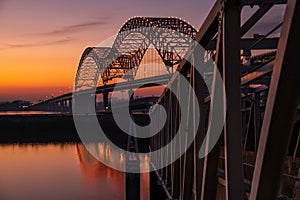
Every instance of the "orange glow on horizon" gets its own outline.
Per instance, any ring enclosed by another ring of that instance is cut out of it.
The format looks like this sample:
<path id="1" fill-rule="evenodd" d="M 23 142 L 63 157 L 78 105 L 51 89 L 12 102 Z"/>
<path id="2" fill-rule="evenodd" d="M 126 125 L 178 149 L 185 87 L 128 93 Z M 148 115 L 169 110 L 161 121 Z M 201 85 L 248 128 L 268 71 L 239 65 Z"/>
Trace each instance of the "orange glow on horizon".
<path id="1" fill-rule="evenodd" d="M 80 45 L 67 45 L 65 46 L 57 46 L 37 47 L 9 49 L 0 51 L 0 65 L 1 69 L 0 78 L 0 101 L 10 101 L 18 99 L 34 101 L 41 99 L 43 100 L 52 96 L 57 96 L 62 93 L 71 92 L 73 87 L 78 64 L 82 52 L 84 47 Z"/>
<path id="2" fill-rule="evenodd" d="M 0 51 L 0 64 L 1 68 L 0 79 L 0 102 L 18 100 L 27 100 L 35 102 L 64 94 L 72 91 L 79 61 L 84 48 L 80 45 L 76 45 L 75 44 L 77 50 L 71 50 L 75 48 L 73 44 L 72 46 L 64 46 L 60 47 L 56 46 L 47 47 L 38 47 L 15 49 L 11 49 Z M 161 87 L 152 87 L 154 88 L 138 89 L 136 95 L 141 96 L 153 95 L 157 96 L 162 91 Z M 116 79 L 115 81 L 110 81 L 109 84 L 118 82 L 120 80 Z"/>
<path id="3" fill-rule="evenodd" d="M 44 48 L 30 48 L 11 50 L 0 51 L 0 64 L 1 68 L 0 79 L 0 86 L 53 86 L 64 86 L 72 84 L 76 73 L 77 67 L 81 54 L 79 51 L 76 56 L 72 51 L 72 55 L 68 55 L 69 49 L 70 48 L 64 47 L 63 50 L 57 50 L 53 47 L 49 48 L 43 47 Z"/>

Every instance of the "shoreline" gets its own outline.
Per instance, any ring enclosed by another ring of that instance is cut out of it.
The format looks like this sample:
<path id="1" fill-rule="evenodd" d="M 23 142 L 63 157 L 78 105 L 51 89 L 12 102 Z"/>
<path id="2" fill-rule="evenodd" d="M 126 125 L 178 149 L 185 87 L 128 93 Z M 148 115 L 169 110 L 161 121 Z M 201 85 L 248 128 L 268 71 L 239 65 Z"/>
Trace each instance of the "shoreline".
<path id="1" fill-rule="evenodd" d="M 64 115 L 60 114 L 27 114 L 25 115 L 0 115 L 0 125 L 1 129 L 0 138 L 0 144 L 11 144 L 48 143 L 79 143 L 81 142 L 74 123 L 72 114 L 68 114 Z M 97 117 L 100 124 L 106 135 L 111 141 L 121 148 L 125 148 L 126 147 L 128 135 L 118 128 L 111 114 L 98 114 Z M 150 118 L 146 115 L 137 114 L 135 118 L 136 123 L 143 126 L 149 124 Z M 138 139 L 140 152 L 148 152 L 149 139 Z M 102 142 L 100 141 L 90 141 L 93 142 Z"/>

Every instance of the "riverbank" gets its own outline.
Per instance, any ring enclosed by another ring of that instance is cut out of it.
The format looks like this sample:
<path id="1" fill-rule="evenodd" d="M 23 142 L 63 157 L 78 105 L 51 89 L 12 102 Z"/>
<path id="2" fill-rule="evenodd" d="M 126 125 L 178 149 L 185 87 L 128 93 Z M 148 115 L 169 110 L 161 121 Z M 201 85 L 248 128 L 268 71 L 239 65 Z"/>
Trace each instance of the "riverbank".
<path id="1" fill-rule="evenodd" d="M 0 115 L 0 125 L 1 129 L 0 136 L 0 143 L 57 143 L 80 142 L 80 139 L 77 133 L 73 119 L 73 115 L 69 114 L 17 114 L 15 115 Z M 118 128 L 111 114 L 106 114 L 102 113 L 97 115 L 98 120 L 103 130 L 108 138 L 113 142 L 120 147 L 125 148 L 127 141 L 128 135 Z M 137 124 L 142 125 L 147 125 L 150 119 L 147 115 L 139 114 L 134 116 Z M 139 148 L 142 152 L 146 151 L 149 144 L 149 139 L 139 139 Z M 85 121 L 88 121 L 85 116 L 84 115 Z M 123 120 L 129 120 L 128 118 Z M 100 142 L 99 140 L 94 142 Z"/>

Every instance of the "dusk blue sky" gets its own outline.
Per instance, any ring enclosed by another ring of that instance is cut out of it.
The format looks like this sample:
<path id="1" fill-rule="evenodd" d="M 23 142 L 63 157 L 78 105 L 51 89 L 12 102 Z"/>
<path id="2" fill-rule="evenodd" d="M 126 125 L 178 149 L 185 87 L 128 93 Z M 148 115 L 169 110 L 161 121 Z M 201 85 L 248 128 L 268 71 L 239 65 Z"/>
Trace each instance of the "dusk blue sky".
<path id="1" fill-rule="evenodd" d="M 112 0 L 108 1 L 94 0 L 25 0 L 21 1 L 15 0 L 0 0 L 0 23 L 1 27 L 0 50 L 0 101 L 19 99 L 26 99 L 31 100 L 42 99 L 46 96 L 57 95 L 61 93 L 69 91 L 73 84 L 77 67 L 82 51 L 88 46 L 92 46 L 96 45 L 107 38 L 117 33 L 122 24 L 129 18 L 135 16 L 150 16 L 157 17 L 174 16 L 182 18 L 189 22 L 198 29 L 201 25 L 214 3 L 212 0 L 153 0 L 149 1 L 137 0 Z M 249 38 L 254 33 L 265 33 L 282 21 L 284 6 L 275 6 L 269 14 L 254 28 L 247 35 Z M 243 10 L 242 21 L 243 23 L 249 15 L 255 11 L 257 7 L 252 8 L 248 7 Z"/>

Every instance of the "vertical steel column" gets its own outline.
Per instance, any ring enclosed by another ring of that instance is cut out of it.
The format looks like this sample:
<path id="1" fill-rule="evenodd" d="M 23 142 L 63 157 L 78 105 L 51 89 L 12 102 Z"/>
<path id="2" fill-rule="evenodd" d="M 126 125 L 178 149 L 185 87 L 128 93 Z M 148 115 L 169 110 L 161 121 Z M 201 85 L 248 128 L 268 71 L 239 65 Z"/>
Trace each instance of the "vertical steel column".
<path id="1" fill-rule="evenodd" d="M 181 182 L 180 184 L 181 178 L 181 173 L 180 169 L 181 163 L 181 158 L 178 158 L 173 164 L 173 174 L 174 178 L 172 184 L 172 197 L 175 199 L 179 199 L 180 195 L 180 190 Z M 174 94 L 173 97 L 173 106 L 175 107 L 171 108 L 176 111 L 174 112 L 175 116 L 174 122 L 175 122 L 174 126 L 174 130 L 178 130 L 180 121 L 179 122 L 180 117 L 179 106 L 178 100 L 176 98 Z M 179 95 L 180 85 L 180 78 L 178 78 L 177 81 L 177 95 Z M 178 145 L 178 141 L 175 141 L 176 143 L 174 147 L 173 148 L 175 152 L 179 151 Z M 176 131 L 173 133 L 176 134 Z"/>
<path id="2" fill-rule="evenodd" d="M 193 193 L 194 173 L 194 147 L 192 144 L 187 150 L 185 154 L 185 164 L 183 170 L 184 168 L 183 174 L 184 172 L 184 178 L 183 182 L 184 186 L 183 195 L 183 199 L 186 200 L 194 199 L 193 196 L 194 196 Z"/>
<path id="3" fill-rule="evenodd" d="M 167 115 L 167 120 L 164 126 L 163 143 L 161 147 L 161 148 L 168 144 L 169 126 L 169 122 L 170 120 L 168 115 L 169 111 L 169 97 L 171 93 L 171 91 L 170 91 L 166 93 L 164 97 L 165 101 L 164 100 L 164 105 Z M 162 175 L 162 179 L 165 183 L 166 185 L 168 174 L 168 166 L 167 166 L 166 165 L 168 158 L 168 151 L 166 152 L 164 152 L 162 161 L 160 162 L 164 162 L 164 167 L 165 165 L 166 167 L 162 169 L 163 174 Z"/>
<path id="4" fill-rule="evenodd" d="M 205 85 L 203 77 L 193 68 L 191 77 L 193 77 L 192 85 L 194 89 L 199 105 L 200 117 L 199 125 L 197 130 L 195 130 L 195 123 L 197 123 L 195 120 L 195 116 L 193 116 L 193 122 L 194 130 L 196 133 L 196 135 L 194 143 L 194 160 L 195 170 L 194 175 L 196 180 L 195 181 L 195 187 L 194 185 L 195 190 L 196 200 L 200 200 L 201 198 L 202 183 L 203 173 L 203 167 L 204 159 L 200 159 L 198 156 L 198 152 L 199 152 L 204 139 L 206 133 L 205 128 L 205 110 L 204 97 Z M 193 55 L 193 66 L 198 68 L 199 66 L 200 70 L 204 70 L 204 52 L 199 52 L 195 51 Z M 194 104 L 197 102 L 195 101 L 197 100 L 193 99 L 193 106 L 198 106 Z"/>
<path id="5" fill-rule="evenodd" d="M 126 200 L 130 200 L 134 199 L 135 200 L 139 200 L 140 198 L 140 170 L 140 161 L 138 156 L 134 156 L 128 151 L 133 150 L 134 150 L 135 154 L 139 152 L 138 147 L 138 142 L 136 136 L 136 130 L 134 126 L 134 122 L 130 122 L 129 128 L 129 132 L 135 137 L 128 135 L 127 150 L 127 152 L 125 156 L 126 158 L 126 169 L 131 170 L 138 172 L 139 173 L 134 173 L 126 172 L 125 178 L 126 188 Z M 134 119 L 134 115 L 133 115 L 130 110 L 130 114 L 133 121 L 135 121 Z"/>
<path id="6" fill-rule="evenodd" d="M 172 123 L 172 104 L 172 94 L 171 90 L 169 95 L 168 96 L 168 100 L 167 98 L 168 104 L 168 108 L 167 112 L 168 118 L 168 122 L 167 127 L 168 125 L 167 140 L 167 145 L 172 139 L 172 130 L 173 132 Z M 172 164 L 171 164 L 167 166 L 167 171 L 166 176 L 167 174 L 166 180 L 166 184 L 170 190 L 170 188 L 172 179 Z M 172 148 L 170 144 L 170 147 L 168 149 L 167 156 L 168 160 L 171 160 L 172 158 Z"/>
<path id="7" fill-rule="evenodd" d="M 223 18 L 223 30 L 222 34 L 223 36 L 222 40 L 223 44 L 223 77 L 226 91 L 227 101 L 227 114 L 224 129 L 224 145 L 226 189 L 226 199 L 243 199 L 244 194 L 243 179 L 243 175 L 241 135 L 241 90 L 240 69 L 241 65 L 240 60 L 240 37 L 241 33 L 240 28 L 240 16 L 241 8 L 240 1 L 232 1 L 227 3 L 226 2 Z"/>
<path id="8" fill-rule="evenodd" d="M 251 190 L 250 199 L 255 200 L 276 199 L 278 194 L 282 170 L 290 139 L 295 116 L 300 99 L 300 90 L 297 88 L 300 84 L 300 67 L 299 69 L 300 58 L 297 54 L 300 43 L 300 11 L 300 1 L 296 0 L 288 0 L 281 35 L 279 42 L 277 55 L 275 61 L 265 112 L 256 161 Z"/>
<path id="9" fill-rule="evenodd" d="M 253 113 L 254 117 L 254 122 L 255 138 L 255 151 L 257 151 L 258 147 L 259 139 L 260 135 L 261 123 L 261 118 L 260 113 L 261 115 L 260 108 L 260 93 L 254 93 L 253 95 L 254 105 L 253 103 L 254 107 Z"/>
<path id="10" fill-rule="evenodd" d="M 209 154 L 204 158 L 202 184 L 202 188 L 201 199 L 216 199 L 216 194 L 218 182 L 217 172 L 219 156 L 220 146 L 220 142 L 217 142 L 217 143 Z M 223 52 L 222 45 L 222 17 L 223 13 L 219 17 L 219 23 L 217 41 L 216 47 L 215 64 L 216 66 L 219 70 L 222 76 L 223 72 L 223 68 L 222 70 L 223 63 L 222 52 Z M 218 113 L 214 110 L 219 110 L 215 108 L 217 107 L 215 106 L 221 106 L 215 104 L 215 98 L 224 98 L 221 96 L 217 97 L 216 95 L 221 95 L 216 92 L 214 87 L 212 92 L 210 110 L 208 116 L 208 123 L 211 123 L 211 119 L 213 118 L 213 115 L 221 115 L 224 113 Z M 213 75 L 216 76 L 216 74 Z"/>
<path id="11" fill-rule="evenodd" d="M 252 96 L 252 101 L 249 113 L 249 117 L 247 125 L 247 129 L 244 146 L 244 150 L 247 151 L 255 151 L 256 149 L 256 138 L 255 121 L 255 105 L 255 101 L 253 97 Z"/>
<path id="12" fill-rule="evenodd" d="M 170 98 L 170 141 L 176 133 L 175 127 L 176 111 L 176 104 L 175 97 L 174 99 L 175 94 L 171 93 Z M 170 164 L 170 179 L 169 181 L 170 185 L 171 195 L 173 195 L 173 185 L 175 176 L 174 175 L 174 162 Z M 173 159 L 175 152 L 175 145 L 173 146 L 171 146 L 170 153 L 171 159 Z"/>
<path id="13" fill-rule="evenodd" d="M 193 189 L 194 179 L 194 144 L 192 144 L 187 150 L 185 153 L 185 158 L 184 156 L 185 161 L 184 172 L 184 184 L 183 199 L 186 200 L 194 199 Z M 190 137 L 188 135 L 190 135 L 194 134 L 193 123 L 193 112 L 194 108 L 193 105 L 193 101 L 191 92 L 192 88 L 190 86 L 189 92 L 188 103 L 187 107 L 188 111 L 188 115 L 187 124 L 186 134 L 188 134 L 186 137 Z M 189 65 L 190 71 L 190 76 L 189 81 L 191 85 L 192 86 L 193 84 L 193 67 L 190 63 L 186 63 Z"/>
<path id="14" fill-rule="evenodd" d="M 247 103 L 244 101 L 242 101 L 242 145 L 245 146 L 246 138 L 247 134 L 246 136 L 247 132 L 246 134 L 247 128 L 247 123 L 248 119 L 247 118 L 248 112 L 246 108 L 247 108 Z"/>
<path id="15" fill-rule="evenodd" d="M 160 186 L 162 185 L 158 185 L 158 177 L 156 171 L 152 171 L 151 173 L 150 171 L 150 199 L 153 200 L 160 200 L 165 199 L 165 195 L 162 187 Z M 160 131 L 156 128 L 159 127 L 160 127 L 161 120 L 161 113 L 156 111 L 155 112 L 155 122 L 154 127 L 153 127 L 155 131 L 159 131 L 155 136 L 151 139 L 152 147 L 151 146 L 152 151 L 159 149 L 160 149 L 160 139 L 161 135 L 163 132 L 163 130 Z M 155 162 L 159 162 L 160 158 L 161 158 L 159 154 L 156 158 L 152 158 L 150 159 L 155 159 Z"/>

